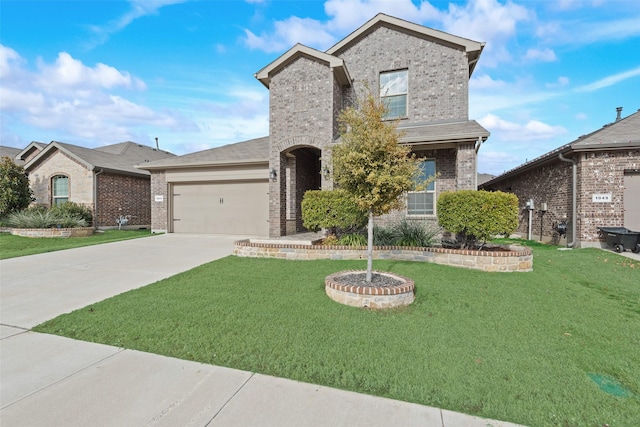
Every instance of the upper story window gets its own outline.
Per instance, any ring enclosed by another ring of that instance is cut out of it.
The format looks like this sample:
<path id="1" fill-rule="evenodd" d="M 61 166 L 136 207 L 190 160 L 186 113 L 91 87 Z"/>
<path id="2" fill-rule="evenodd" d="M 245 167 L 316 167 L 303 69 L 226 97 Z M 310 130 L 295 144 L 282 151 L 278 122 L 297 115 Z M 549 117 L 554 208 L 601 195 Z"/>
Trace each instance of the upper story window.
<path id="1" fill-rule="evenodd" d="M 434 201 L 435 203 L 435 181 L 432 181 L 424 190 L 420 191 L 409 192 L 407 196 L 407 215 L 433 215 L 435 212 Z M 435 160 L 431 159 L 421 162 L 421 174 L 418 179 L 421 182 L 436 174 Z"/>
<path id="2" fill-rule="evenodd" d="M 388 72 L 384 72 L 380 74 L 380 98 L 387 108 L 387 113 L 384 119 L 394 119 L 407 117 L 408 74 L 408 70 L 403 70 Z"/>
<path id="3" fill-rule="evenodd" d="M 69 179 L 67 176 L 59 175 L 53 177 L 52 182 L 52 205 L 56 206 L 66 202 L 69 200 Z"/>

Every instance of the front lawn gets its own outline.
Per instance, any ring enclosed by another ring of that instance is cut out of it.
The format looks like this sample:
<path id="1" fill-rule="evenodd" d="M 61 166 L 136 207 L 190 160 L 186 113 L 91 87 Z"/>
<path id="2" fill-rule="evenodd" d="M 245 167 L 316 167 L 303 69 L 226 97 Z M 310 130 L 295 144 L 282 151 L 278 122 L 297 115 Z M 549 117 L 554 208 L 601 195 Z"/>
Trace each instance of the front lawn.
<path id="1" fill-rule="evenodd" d="M 394 272 L 416 280 L 416 301 L 409 307 L 388 311 L 374 311 L 344 306 L 329 299 L 324 292 L 324 277 L 335 271 L 365 267 L 365 261 L 292 261 L 228 257 L 57 318 L 34 328 L 39 331 L 287 378 L 438 407 L 533 426 L 637 426 L 640 419 L 640 264 L 615 254 L 594 249 L 565 251 L 535 246 L 533 273 L 489 273 L 423 263 L 374 261 L 374 268 Z"/>
<path id="2" fill-rule="evenodd" d="M 150 230 L 107 230 L 87 237 L 61 238 L 36 238 L 17 236 L 7 233 L 0 233 L 0 259 L 4 259 L 68 249 L 72 248 L 105 243 L 142 237 L 146 237 L 151 235 Z"/>

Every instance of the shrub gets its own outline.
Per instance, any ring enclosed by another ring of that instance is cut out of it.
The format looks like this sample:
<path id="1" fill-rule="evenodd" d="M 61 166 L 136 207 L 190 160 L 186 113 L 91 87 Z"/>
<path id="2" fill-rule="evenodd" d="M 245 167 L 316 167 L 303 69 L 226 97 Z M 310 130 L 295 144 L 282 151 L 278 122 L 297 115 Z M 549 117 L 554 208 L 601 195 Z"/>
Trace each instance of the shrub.
<path id="1" fill-rule="evenodd" d="M 497 235 L 510 235 L 518 226 L 518 198 L 513 194 L 501 192 L 493 192 L 469 190 L 454 191 L 441 194 L 437 202 L 438 221 L 441 226 L 448 231 L 456 234 L 461 246 L 465 248 L 471 248 L 475 246 L 477 239 L 483 243 Z"/>
<path id="2" fill-rule="evenodd" d="M 395 238 L 393 233 L 390 228 L 381 227 L 376 225 L 373 232 L 373 246 L 395 246 Z"/>
<path id="3" fill-rule="evenodd" d="M 312 190 L 305 192 L 301 205 L 303 224 L 305 228 L 313 231 L 317 231 L 321 229 L 329 229 L 331 234 L 336 234 L 341 230 L 356 229 L 361 227 L 365 224 L 367 219 L 366 212 L 356 204 L 353 197 L 343 190 Z"/>
<path id="4" fill-rule="evenodd" d="M 58 226 L 65 228 L 85 227 L 88 225 L 85 219 L 65 213 L 61 214 L 56 213 L 54 210 L 37 207 L 35 208 L 30 208 L 17 212 L 12 213 L 6 217 L 5 223 L 9 226 L 15 228 L 53 228 Z"/>
<path id="5" fill-rule="evenodd" d="M 51 210 L 54 214 L 60 217 L 69 217 L 83 219 L 87 224 L 91 223 L 93 218 L 91 210 L 87 207 L 73 202 L 66 202 L 59 205 L 52 207 Z"/>
<path id="6" fill-rule="evenodd" d="M 420 222 L 411 221 L 403 220 L 393 225 L 391 231 L 393 237 L 394 245 L 397 246 L 422 247 L 432 247 L 436 237 L 441 231 L 439 228 L 427 227 Z"/>
<path id="7" fill-rule="evenodd" d="M 339 239 L 334 235 L 330 235 L 326 237 L 323 240 L 322 244 L 326 246 L 335 246 L 339 244 Z"/>
<path id="8" fill-rule="evenodd" d="M 23 167 L 15 164 L 9 157 L 3 156 L 0 160 L 0 218 L 1 218 L 13 212 L 16 212 L 26 208 L 34 200 L 32 192 L 29 186 L 29 181 Z"/>
<path id="9" fill-rule="evenodd" d="M 359 233 L 351 233 L 353 234 L 348 234 L 344 236 L 339 239 L 339 244 L 347 246 L 356 246 L 367 247 L 367 237 Z"/>

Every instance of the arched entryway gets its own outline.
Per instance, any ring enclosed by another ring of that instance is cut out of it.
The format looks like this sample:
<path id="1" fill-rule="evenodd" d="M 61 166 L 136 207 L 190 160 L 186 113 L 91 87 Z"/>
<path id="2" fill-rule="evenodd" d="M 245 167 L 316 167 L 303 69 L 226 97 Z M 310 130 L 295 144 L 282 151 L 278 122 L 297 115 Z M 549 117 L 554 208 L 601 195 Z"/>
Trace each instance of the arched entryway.
<path id="1" fill-rule="evenodd" d="M 322 184 L 321 173 L 321 150 L 314 147 L 295 147 L 283 153 L 286 159 L 285 170 L 285 183 L 286 187 L 285 194 L 286 200 L 285 204 L 286 208 L 285 212 L 286 218 L 286 235 L 290 235 L 306 231 L 302 223 L 301 203 L 305 192 L 309 190 L 316 190 L 320 189 Z"/>

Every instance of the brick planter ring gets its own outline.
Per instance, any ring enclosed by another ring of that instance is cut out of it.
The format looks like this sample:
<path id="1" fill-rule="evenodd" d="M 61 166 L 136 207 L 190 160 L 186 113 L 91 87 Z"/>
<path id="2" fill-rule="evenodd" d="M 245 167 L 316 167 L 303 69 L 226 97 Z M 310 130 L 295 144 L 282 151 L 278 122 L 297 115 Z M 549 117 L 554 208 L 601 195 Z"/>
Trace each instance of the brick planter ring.
<path id="1" fill-rule="evenodd" d="M 383 272 L 373 272 L 376 274 L 384 275 L 402 281 L 402 284 L 390 286 L 365 286 L 347 285 L 339 283 L 339 277 L 347 274 L 362 273 L 362 271 L 356 271 L 351 270 L 334 273 L 325 278 L 325 290 L 327 295 L 333 300 L 339 303 L 351 306 L 376 309 L 381 309 L 392 308 L 411 304 L 414 300 L 414 281 L 408 278 L 391 273 Z"/>

